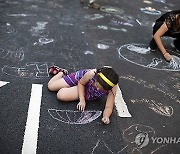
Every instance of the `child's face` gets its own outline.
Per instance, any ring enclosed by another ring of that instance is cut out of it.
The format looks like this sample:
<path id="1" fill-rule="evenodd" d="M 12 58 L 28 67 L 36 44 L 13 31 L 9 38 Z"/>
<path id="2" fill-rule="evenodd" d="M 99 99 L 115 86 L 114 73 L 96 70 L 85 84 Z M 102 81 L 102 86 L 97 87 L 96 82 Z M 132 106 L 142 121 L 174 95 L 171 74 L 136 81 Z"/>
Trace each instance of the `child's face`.
<path id="1" fill-rule="evenodd" d="M 104 89 L 101 84 L 97 81 L 95 83 L 95 87 L 98 89 L 96 90 L 107 91 L 105 90 Z"/>

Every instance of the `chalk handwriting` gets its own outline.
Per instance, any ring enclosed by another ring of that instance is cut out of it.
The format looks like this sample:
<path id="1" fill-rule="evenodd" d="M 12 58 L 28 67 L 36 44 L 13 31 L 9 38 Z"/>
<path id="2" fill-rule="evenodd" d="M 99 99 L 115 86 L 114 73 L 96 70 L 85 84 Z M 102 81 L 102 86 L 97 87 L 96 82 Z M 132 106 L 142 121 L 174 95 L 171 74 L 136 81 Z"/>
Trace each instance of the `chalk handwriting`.
<path id="1" fill-rule="evenodd" d="M 178 97 L 178 96 L 175 95 L 169 92 L 164 89 L 162 89 L 162 88 L 155 85 L 147 82 L 147 81 L 141 79 L 137 79 L 136 77 L 129 75 L 125 76 L 121 76 L 118 78 L 128 80 L 143 86 L 146 88 L 151 89 L 157 91 L 161 93 L 165 96 L 167 96 L 174 100 L 176 101 L 174 102 L 180 103 L 180 101 Z M 175 78 L 170 77 L 172 78 L 168 77 L 172 80 Z"/>
<path id="2" fill-rule="evenodd" d="M 85 124 L 89 123 L 93 121 L 99 117 L 101 115 L 102 111 L 83 111 L 85 112 L 80 111 L 64 110 L 48 109 L 48 111 L 52 118 L 64 123 L 71 124 Z"/>
<path id="3" fill-rule="evenodd" d="M 8 50 L 9 51 L 4 51 L 4 49 L 0 48 L 0 52 L 1 58 L 7 59 L 11 59 L 16 61 L 20 61 L 24 60 L 24 53 L 23 48 L 20 48 L 20 49 L 16 51 L 12 51 Z"/>
<path id="4" fill-rule="evenodd" d="M 21 67 L 16 67 L 18 66 L 13 67 L 11 66 L 7 66 L 7 65 L 2 68 L 2 72 L 6 74 L 7 75 L 14 76 L 22 78 L 30 78 L 39 79 L 48 78 L 49 76 L 48 72 L 48 68 L 52 65 L 52 63 L 44 62 L 33 62 L 31 63 L 26 63 L 26 65 Z"/>
<path id="5" fill-rule="evenodd" d="M 133 103 L 143 103 L 148 104 L 148 107 L 152 110 L 161 115 L 170 117 L 171 116 L 173 115 L 173 110 L 172 106 L 168 106 L 161 104 L 163 103 L 158 103 L 154 100 L 142 99 L 140 100 L 134 99 L 130 101 Z"/>

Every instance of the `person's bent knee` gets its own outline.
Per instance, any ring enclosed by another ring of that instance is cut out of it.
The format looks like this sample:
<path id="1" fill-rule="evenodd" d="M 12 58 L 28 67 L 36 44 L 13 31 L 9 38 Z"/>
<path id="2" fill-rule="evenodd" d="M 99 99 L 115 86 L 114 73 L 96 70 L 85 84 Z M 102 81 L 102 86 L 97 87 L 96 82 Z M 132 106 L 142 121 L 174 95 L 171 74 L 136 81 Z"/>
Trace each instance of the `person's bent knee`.
<path id="1" fill-rule="evenodd" d="M 60 89 L 57 94 L 57 99 L 61 101 L 68 101 L 66 99 L 65 92 L 64 94 L 63 89 Z"/>
<path id="2" fill-rule="evenodd" d="M 48 84 L 48 89 L 51 91 L 55 91 L 54 88 L 53 84 L 49 83 Z"/>

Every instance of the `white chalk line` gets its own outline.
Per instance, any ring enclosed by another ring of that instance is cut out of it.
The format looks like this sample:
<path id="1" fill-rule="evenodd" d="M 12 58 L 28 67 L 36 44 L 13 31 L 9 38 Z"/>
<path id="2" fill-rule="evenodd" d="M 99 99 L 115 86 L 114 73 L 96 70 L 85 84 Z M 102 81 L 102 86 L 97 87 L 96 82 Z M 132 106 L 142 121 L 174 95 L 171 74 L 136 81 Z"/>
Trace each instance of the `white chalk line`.
<path id="1" fill-rule="evenodd" d="M 117 86 L 117 90 L 115 100 L 115 104 L 118 115 L 118 116 L 123 117 L 132 117 L 128 110 L 127 106 L 122 96 L 122 93 L 119 87 L 120 86 Z"/>
<path id="2" fill-rule="evenodd" d="M 43 85 L 39 84 L 32 84 L 31 95 L 29 106 L 27 119 L 25 131 L 23 144 L 22 149 L 22 154 L 36 154 L 37 144 L 38 136 L 39 120 L 40 114 L 40 110 L 42 94 L 42 89 Z"/>

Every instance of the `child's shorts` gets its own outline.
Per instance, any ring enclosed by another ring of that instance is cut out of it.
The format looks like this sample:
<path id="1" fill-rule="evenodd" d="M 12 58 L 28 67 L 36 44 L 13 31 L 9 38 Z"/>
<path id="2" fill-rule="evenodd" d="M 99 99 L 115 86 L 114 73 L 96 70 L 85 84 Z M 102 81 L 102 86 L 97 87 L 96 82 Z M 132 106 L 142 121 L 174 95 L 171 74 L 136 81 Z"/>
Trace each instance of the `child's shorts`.
<path id="1" fill-rule="evenodd" d="M 66 82 L 70 87 L 77 86 L 78 85 L 78 81 L 82 78 L 87 71 L 88 70 L 79 70 L 81 71 L 74 72 L 63 77 Z"/>

